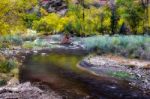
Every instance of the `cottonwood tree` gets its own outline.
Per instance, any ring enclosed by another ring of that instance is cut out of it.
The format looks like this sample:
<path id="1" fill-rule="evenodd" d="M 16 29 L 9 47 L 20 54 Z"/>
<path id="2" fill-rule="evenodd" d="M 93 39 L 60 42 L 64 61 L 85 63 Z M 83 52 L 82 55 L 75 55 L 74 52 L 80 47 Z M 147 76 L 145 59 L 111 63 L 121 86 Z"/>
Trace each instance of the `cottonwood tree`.
<path id="1" fill-rule="evenodd" d="M 135 34 L 137 34 L 138 27 L 142 24 L 142 22 L 144 19 L 144 10 L 139 2 L 135 2 L 135 0 L 117 0 L 116 5 L 117 5 L 117 9 L 121 9 L 121 11 L 123 12 L 119 13 L 120 17 L 123 17 L 129 25 L 131 29 L 131 32 Z"/>
<path id="2" fill-rule="evenodd" d="M 26 15 L 28 10 L 29 10 L 37 4 L 37 0 L 1 0 L 0 3 L 0 34 L 4 34 L 11 33 L 18 30 L 26 28 L 24 26 L 23 16 L 24 17 Z"/>

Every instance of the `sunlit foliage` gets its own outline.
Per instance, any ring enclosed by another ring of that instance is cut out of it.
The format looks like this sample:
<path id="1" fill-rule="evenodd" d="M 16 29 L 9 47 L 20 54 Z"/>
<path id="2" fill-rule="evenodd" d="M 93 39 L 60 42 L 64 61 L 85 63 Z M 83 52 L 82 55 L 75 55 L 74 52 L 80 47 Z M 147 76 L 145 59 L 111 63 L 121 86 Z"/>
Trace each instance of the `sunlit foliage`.
<path id="1" fill-rule="evenodd" d="M 27 10 L 32 9 L 33 6 L 34 8 L 35 4 L 36 6 L 37 0 L 2 0 L 0 3 L 0 34 L 12 33 L 19 30 L 23 30 L 25 28 L 24 25 L 23 17 L 27 14 L 27 12 L 26 14 Z"/>
<path id="2" fill-rule="evenodd" d="M 0 2 L 0 34 L 22 33 L 25 33 L 25 30 L 29 28 L 30 29 L 34 29 L 38 31 L 40 33 L 49 34 L 62 33 L 68 33 L 75 34 L 79 36 L 86 36 L 98 34 L 111 34 L 112 11 L 109 4 L 106 4 L 102 6 L 99 5 L 100 1 L 98 0 L 63 0 L 66 2 L 68 9 L 65 15 L 59 15 L 59 14 L 55 12 L 51 13 L 48 13 L 46 9 L 42 8 L 39 3 L 38 0 L 4 0 Z M 134 34 L 143 33 L 145 32 L 145 28 L 149 27 L 145 25 L 146 21 L 145 10 L 140 2 L 134 2 L 134 0 L 116 0 L 115 10 L 116 24 L 115 22 L 116 28 L 116 33 L 119 33 L 121 27 L 124 22 L 126 26 L 129 29 L 128 34 Z"/>
<path id="3" fill-rule="evenodd" d="M 145 17 L 144 13 L 144 9 L 140 3 L 135 3 L 134 0 L 125 0 L 127 1 L 123 0 L 117 0 L 117 4 L 116 4 L 118 8 L 117 7 L 117 12 L 119 16 L 120 20 L 119 25 L 123 22 L 124 22 L 129 25 L 129 26 L 131 30 L 131 32 L 136 34 L 137 33 L 141 33 L 145 32 L 143 30 L 143 24 Z"/>
<path id="4" fill-rule="evenodd" d="M 83 5 L 70 3 L 68 7 L 68 10 L 65 16 L 61 16 L 55 13 L 49 14 L 43 9 L 41 9 L 41 10 L 43 17 L 38 21 L 34 21 L 33 28 L 40 32 L 45 32 L 49 34 L 64 32 L 67 33 L 72 33 L 78 35 L 85 35 L 83 36 L 89 35 L 100 34 L 102 33 L 104 29 L 109 30 L 106 32 L 110 32 L 110 17 L 111 13 L 105 10 L 109 9 L 106 7 L 97 8 L 93 6 L 89 7 L 91 8 L 83 8 Z M 84 12 L 85 16 L 83 16 L 83 9 L 84 9 Z M 101 18 L 102 16 L 102 20 Z M 102 23 L 103 21 L 103 25 Z"/>

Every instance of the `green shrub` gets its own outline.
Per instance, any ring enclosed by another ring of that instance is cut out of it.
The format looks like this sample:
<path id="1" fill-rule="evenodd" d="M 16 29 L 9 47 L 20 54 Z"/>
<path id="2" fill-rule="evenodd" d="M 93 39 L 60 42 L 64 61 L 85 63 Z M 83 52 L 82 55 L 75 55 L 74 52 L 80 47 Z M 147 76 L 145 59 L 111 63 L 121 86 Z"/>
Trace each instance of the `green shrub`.
<path id="1" fill-rule="evenodd" d="M 132 75 L 126 72 L 122 71 L 115 71 L 117 72 L 113 72 L 107 73 L 110 75 L 114 77 L 126 79 L 127 78 L 131 78 L 132 76 Z"/>
<path id="2" fill-rule="evenodd" d="M 90 37 L 82 38 L 82 44 L 84 44 L 84 46 L 85 46 L 87 50 L 94 50 L 96 48 L 100 49 L 103 52 L 109 53 L 108 52 L 119 54 L 126 54 L 128 56 L 135 56 L 135 54 L 137 54 L 139 58 L 140 57 L 143 55 L 140 53 L 147 53 L 147 56 L 145 56 L 146 54 L 145 55 L 143 54 L 145 58 L 150 59 L 149 50 L 150 52 L 150 37 L 148 36 L 137 36 L 133 35 L 127 36 L 109 36 L 105 35 L 103 36 L 99 35 L 101 36 L 94 36 Z M 140 51 L 137 52 L 138 48 Z"/>
<path id="3" fill-rule="evenodd" d="M 32 13 L 28 14 L 25 14 L 23 17 L 24 23 L 25 21 L 25 26 L 28 28 L 32 28 L 33 25 L 33 21 L 38 20 L 39 20 L 39 18 L 36 13 Z"/>
<path id="4" fill-rule="evenodd" d="M 34 47 L 34 43 L 30 41 L 27 41 L 23 43 L 22 47 L 25 48 L 30 49 Z"/>
<path id="5" fill-rule="evenodd" d="M 7 82 L 5 80 L 1 80 L 0 78 L 0 86 L 2 86 L 6 84 Z"/>
<path id="6" fill-rule="evenodd" d="M 0 37 L 0 42 L 2 43 L 3 47 L 9 47 L 9 45 L 13 45 L 11 44 L 16 45 L 21 45 L 23 41 L 23 39 L 18 35 L 5 35 Z"/>
<path id="7" fill-rule="evenodd" d="M 34 21 L 33 26 L 33 28 L 37 30 L 39 32 L 43 32 L 54 33 L 62 31 L 61 30 L 61 29 L 58 24 L 59 24 L 60 18 L 61 17 L 57 14 L 54 13 L 50 14 L 47 16 L 45 16 L 38 21 Z"/>
<path id="8" fill-rule="evenodd" d="M 121 0 L 117 0 L 116 5 L 117 3 L 117 12 L 116 14 L 121 18 L 119 19 L 123 21 L 118 24 L 119 25 L 121 25 L 122 22 L 125 22 L 130 28 L 131 32 L 135 34 L 139 33 L 143 33 L 144 32 L 143 27 L 144 29 L 143 23 L 145 20 L 145 12 L 142 4 L 140 3 L 135 3 L 134 0 L 125 0 L 127 1 Z M 117 27 L 119 28 L 121 26 Z"/>
<path id="9" fill-rule="evenodd" d="M 0 62 L 0 72 L 4 72 L 5 73 L 9 72 L 14 68 L 18 65 L 17 64 L 15 60 L 10 59 L 8 60 L 4 60 Z"/>

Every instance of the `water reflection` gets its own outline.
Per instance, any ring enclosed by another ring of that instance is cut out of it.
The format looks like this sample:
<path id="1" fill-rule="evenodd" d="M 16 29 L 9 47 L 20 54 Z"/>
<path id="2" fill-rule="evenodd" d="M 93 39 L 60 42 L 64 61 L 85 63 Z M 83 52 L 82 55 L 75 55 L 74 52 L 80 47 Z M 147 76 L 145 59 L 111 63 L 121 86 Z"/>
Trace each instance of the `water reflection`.
<path id="1" fill-rule="evenodd" d="M 90 96 L 90 99 L 113 99 L 111 98 L 117 99 L 134 98 L 134 99 L 138 98 L 145 99 L 143 95 L 140 90 L 136 88 L 132 88 L 128 83 L 128 82 L 117 80 L 115 79 L 98 76 L 93 75 L 90 73 L 85 71 L 78 68 L 77 65 L 81 60 L 84 56 L 83 55 L 63 54 L 53 53 L 51 53 L 45 56 L 38 55 L 34 55 L 30 57 L 28 57 L 24 67 L 25 68 L 21 68 L 20 73 L 20 77 L 21 81 L 29 81 L 33 82 L 37 81 L 41 81 L 47 84 L 53 89 L 58 92 L 62 95 L 69 98 L 66 99 L 83 99 L 88 96 Z"/>

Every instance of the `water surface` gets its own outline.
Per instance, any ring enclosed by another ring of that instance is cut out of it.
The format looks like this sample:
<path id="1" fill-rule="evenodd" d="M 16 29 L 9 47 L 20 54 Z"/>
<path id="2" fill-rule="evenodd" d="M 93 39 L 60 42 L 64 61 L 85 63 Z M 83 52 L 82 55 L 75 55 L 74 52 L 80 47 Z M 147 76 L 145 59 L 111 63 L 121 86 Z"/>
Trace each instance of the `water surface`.
<path id="1" fill-rule="evenodd" d="M 66 98 L 64 99 L 84 99 L 85 97 L 91 99 L 140 99 L 138 98 L 144 99 L 148 99 L 138 88 L 134 88 L 129 85 L 129 82 L 112 78 L 94 75 L 84 70 L 80 69 L 77 65 L 82 59 L 85 55 L 79 54 L 74 54 L 70 53 L 66 54 L 58 53 L 50 53 L 45 56 L 39 55 L 32 55 L 28 57 L 25 63 L 23 68 L 21 68 L 20 75 L 20 79 L 22 82 L 29 81 L 34 82 L 39 81 L 49 85 L 50 89 L 51 88 L 60 94 Z"/>

